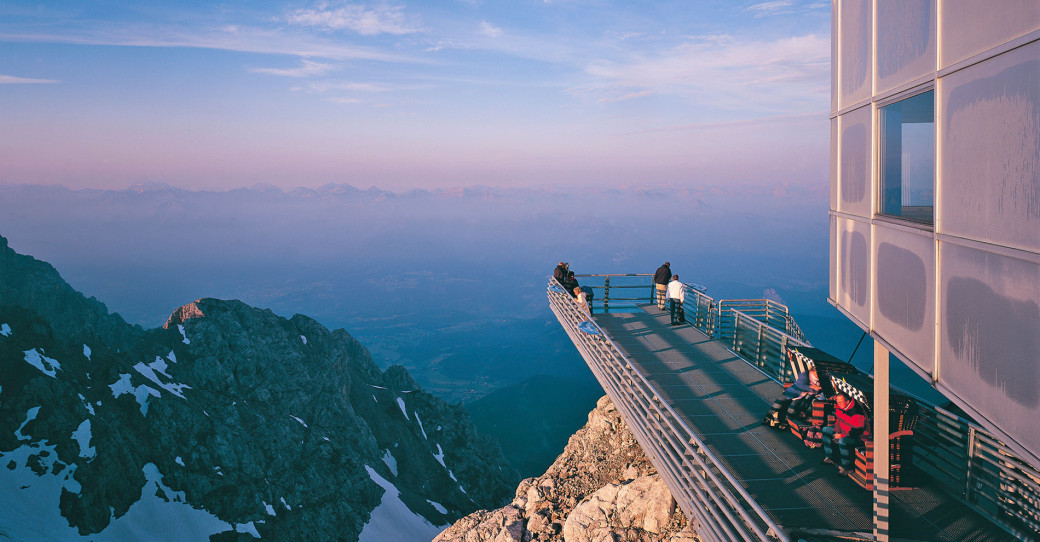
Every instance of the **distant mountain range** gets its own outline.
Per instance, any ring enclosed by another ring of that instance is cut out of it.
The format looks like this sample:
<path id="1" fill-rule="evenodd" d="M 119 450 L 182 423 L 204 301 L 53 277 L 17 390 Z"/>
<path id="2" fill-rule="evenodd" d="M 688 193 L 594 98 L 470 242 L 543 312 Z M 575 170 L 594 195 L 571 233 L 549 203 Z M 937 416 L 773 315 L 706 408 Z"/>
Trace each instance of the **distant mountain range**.
<path id="1" fill-rule="evenodd" d="M 0 236 L 0 510 L 0 538 L 121 540 L 150 539 L 400 540 L 429 539 L 445 525 L 476 509 L 500 505 L 510 497 L 518 479 L 496 443 L 476 432 L 465 410 L 424 392 L 401 366 L 381 371 L 358 341 L 342 330 L 331 331 L 301 314 L 288 318 L 235 301 L 200 299 L 176 309 L 162 328 L 146 329 L 128 324 L 94 298 L 86 298 L 68 285 L 51 265 L 14 252 Z"/>

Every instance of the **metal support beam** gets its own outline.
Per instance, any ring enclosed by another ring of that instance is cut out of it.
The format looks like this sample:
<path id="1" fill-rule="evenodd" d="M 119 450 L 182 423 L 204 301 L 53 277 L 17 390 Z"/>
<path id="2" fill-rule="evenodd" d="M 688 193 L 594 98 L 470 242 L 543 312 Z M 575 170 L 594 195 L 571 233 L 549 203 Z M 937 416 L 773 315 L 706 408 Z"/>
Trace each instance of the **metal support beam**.
<path id="1" fill-rule="evenodd" d="M 875 540 L 882 542 L 889 541 L 890 530 L 889 511 L 890 450 L 889 441 L 889 352 L 879 341 L 874 342 L 874 403 L 872 407 L 874 448 L 873 469 L 874 473 L 873 490 L 874 534 Z"/>

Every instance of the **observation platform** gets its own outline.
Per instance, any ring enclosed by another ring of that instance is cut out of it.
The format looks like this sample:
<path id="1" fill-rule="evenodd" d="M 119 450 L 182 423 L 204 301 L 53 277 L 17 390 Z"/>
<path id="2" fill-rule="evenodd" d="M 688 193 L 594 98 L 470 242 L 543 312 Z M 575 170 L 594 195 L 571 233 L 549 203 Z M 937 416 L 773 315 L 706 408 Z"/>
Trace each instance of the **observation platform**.
<path id="1" fill-rule="evenodd" d="M 782 530 L 800 537 L 825 536 L 873 539 L 872 495 L 831 466 L 821 465 L 822 450 L 808 448 L 790 432 L 774 430 L 759 423 L 783 387 L 730 351 L 721 340 L 713 340 L 691 325 L 669 326 L 669 313 L 649 304 L 639 312 L 594 315 L 595 322 L 645 376 L 661 400 L 667 403 L 698 436 L 725 469 L 729 471 Z M 891 535 L 897 539 L 928 541 L 1008 540 L 1010 535 L 970 509 L 935 489 L 925 487 L 891 492 Z"/>
<path id="2" fill-rule="evenodd" d="M 717 300 L 707 295 L 701 286 L 685 284 L 685 324 L 671 327 L 669 314 L 650 302 L 655 294 L 649 275 L 623 275 L 579 275 L 587 292 L 592 292 L 591 309 L 581 305 L 551 278 L 548 287 L 549 306 L 661 475 L 684 513 L 696 522 L 699 537 L 706 541 L 815 541 L 838 540 L 971 541 L 1040 540 L 1040 472 L 975 423 L 935 405 L 918 401 L 910 447 L 901 465 L 902 487 L 877 486 L 871 491 L 822 462 L 824 451 L 807 447 L 795 434 L 761 425 L 762 418 L 783 390 L 781 382 L 793 380 L 788 351 L 812 348 L 784 306 L 771 300 Z M 870 376 L 846 375 L 844 385 Z"/>

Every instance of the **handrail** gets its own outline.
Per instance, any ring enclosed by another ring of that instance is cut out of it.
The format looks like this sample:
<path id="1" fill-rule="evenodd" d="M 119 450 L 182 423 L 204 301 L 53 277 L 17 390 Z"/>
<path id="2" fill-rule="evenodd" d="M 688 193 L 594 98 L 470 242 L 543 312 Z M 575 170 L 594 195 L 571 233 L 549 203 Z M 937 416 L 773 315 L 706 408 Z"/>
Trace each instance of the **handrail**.
<path id="1" fill-rule="evenodd" d="M 1040 541 L 1040 470 L 1018 458 L 1010 448 L 976 423 L 919 400 L 919 416 L 915 430 L 915 449 L 913 465 L 943 485 L 950 494 L 1023 541 Z M 714 339 L 722 340 L 742 359 L 779 381 L 794 379 L 784 362 L 788 346 L 810 346 L 784 305 L 771 300 L 715 300 L 702 291 L 684 284 L 686 296 L 683 305 L 687 312 L 687 321 Z M 598 332 L 615 366 L 613 371 L 630 375 L 619 386 L 640 384 L 642 398 L 672 430 L 685 433 L 694 448 L 682 457 L 693 456 L 699 466 L 711 472 L 716 460 L 669 406 L 655 395 L 649 382 L 592 320 L 587 319 Z M 560 289 L 554 293 L 550 278 L 550 306 L 581 352 L 614 401 L 640 425 L 632 405 L 619 395 L 622 389 L 608 386 L 605 362 L 570 329 L 578 315 L 565 319 L 564 306 L 578 304 Z M 700 509 L 693 503 L 683 501 L 683 509 L 709 528 L 717 540 L 735 539 L 730 517 L 723 523 L 710 523 L 721 519 L 713 516 L 714 508 Z M 719 469 L 727 480 L 714 480 L 711 486 L 732 484 L 756 515 L 766 518 L 772 538 L 787 540 L 725 469 Z M 651 437 L 668 440 L 670 435 L 648 435 L 639 442 L 650 454 L 655 445 Z M 723 498 L 733 507 L 740 502 L 733 493 L 723 492 Z M 698 489 L 673 488 L 673 496 Z M 744 510 L 739 514 L 749 526 L 755 524 L 745 516 L 751 512 Z M 683 477 L 671 472 L 673 485 L 680 483 Z M 642 274 L 614 274 L 609 276 L 651 276 Z M 653 302 L 653 289 L 650 296 L 639 298 Z M 620 289 L 646 286 L 615 286 Z M 669 469 L 658 468 L 664 475 Z M 689 469 L 679 469 L 688 475 Z"/>
<path id="2" fill-rule="evenodd" d="M 648 455 L 658 458 L 656 464 L 685 513 L 696 519 L 705 530 L 702 537 L 720 540 L 768 540 L 789 541 L 785 534 L 718 460 L 666 402 L 660 400 L 646 376 L 628 360 L 617 346 L 593 320 L 589 319 L 575 301 L 550 282 L 548 294 L 551 308 L 614 402 L 623 413 L 627 413 L 626 420 Z M 654 411 L 655 417 L 668 426 L 669 432 L 645 422 L 644 416 L 637 415 L 637 410 Z M 594 330 L 597 334 L 592 336 L 578 326 Z M 685 438 L 676 440 L 678 432 Z M 715 504 L 709 506 L 707 499 Z"/>

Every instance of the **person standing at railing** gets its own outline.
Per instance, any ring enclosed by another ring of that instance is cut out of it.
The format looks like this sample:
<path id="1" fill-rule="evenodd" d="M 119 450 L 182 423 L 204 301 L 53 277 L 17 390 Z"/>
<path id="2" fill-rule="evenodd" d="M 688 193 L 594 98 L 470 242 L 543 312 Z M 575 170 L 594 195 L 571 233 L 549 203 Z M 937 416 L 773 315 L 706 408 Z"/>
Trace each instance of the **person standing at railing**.
<path id="1" fill-rule="evenodd" d="M 572 297 L 576 297 L 575 290 L 576 289 L 580 288 L 580 286 L 572 271 L 568 271 L 563 283 L 564 288 Z"/>
<path id="2" fill-rule="evenodd" d="M 670 262 L 665 262 L 662 266 L 657 269 L 654 276 L 654 280 L 656 292 L 656 299 L 658 308 L 661 310 L 665 310 L 665 296 L 668 282 L 672 274 L 670 267 Z"/>
<path id="3" fill-rule="evenodd" d="M 684 285 L 679 280 L 678 275 L 673 275 L 671 280 L 667 286 L 667 297 L 670 307 L 670 311 L 671 325 L 678 325 L 685 323 L 685 319 L 683 305 L 685 298 Z"/>
<path id="4" fill-rule="evenodd" d="M 568 268 L 568 264 L 561 261 L 554 271 L 554 277 L 557 282 L 562 286 L 563 286 L 567 277 Z"/>
<path id="5" fill-rule="evenodd" d="M 579 305 L 586 315 L 591 317 L 590 307 L 588 303 L 587 296 L 586 292 L 580 287 L 575 287 L 573 291 L 577 304 Z"/>

